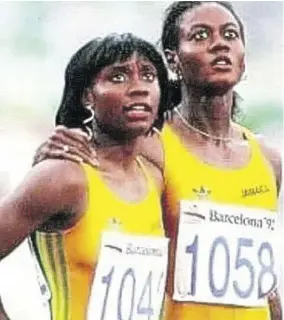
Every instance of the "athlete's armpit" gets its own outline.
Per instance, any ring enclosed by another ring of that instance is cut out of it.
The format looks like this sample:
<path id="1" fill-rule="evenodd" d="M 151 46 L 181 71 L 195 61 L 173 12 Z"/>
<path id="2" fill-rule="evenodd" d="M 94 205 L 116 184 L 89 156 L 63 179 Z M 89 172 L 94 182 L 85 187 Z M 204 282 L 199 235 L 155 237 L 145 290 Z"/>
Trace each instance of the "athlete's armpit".
<path id="1" fill-rule="evenodd" d="M 87 195 L 87 189 L 86 179 L 83 170 L 80 166 L 69 161 L 55 160 L 47 160 L 35 166 L 16 189 L 0 202 L 0 259 L 4 257 L 19 244 L 32 232 L 60 212 L 71 212 L 75 214 L 84 212 Z"/>

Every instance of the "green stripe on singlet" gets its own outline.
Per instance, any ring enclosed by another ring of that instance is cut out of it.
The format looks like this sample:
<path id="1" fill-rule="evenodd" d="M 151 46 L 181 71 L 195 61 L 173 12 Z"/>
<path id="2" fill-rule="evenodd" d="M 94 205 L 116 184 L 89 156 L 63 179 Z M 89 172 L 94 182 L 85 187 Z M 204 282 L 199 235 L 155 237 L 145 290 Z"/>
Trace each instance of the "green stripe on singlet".
<path id="1" fill-rule="evenodd" d="M 70 293 L 69 289 L 68 276 L 68 270 L 67 266 L 66 259 L 63 242 L 63 237 L 59 235 L 55 238 L 56 247 L 58 251 L 58 257 L 57 255 L 58 260 L 56 265 L 58 268 L 58 273 L 57 271 L 58 278 L 58 282 L 60 286 L 61 290 L 60 292 L 61 294 L 60 302 L 62 317 L 62 319 L 66 320 L 70 320 L 69 309 Z"/>
<path id="2" fill-rule="evenodd" d="M 69 297 L 68 274 L 63 246 L 63 239 L 61 235 L 44 233 L 46 234 L 37 233 L 36 240 L 39 250 L 41 260 L 44 270 L 51 292 L 51 298 L 52 320 L 69 320 Z"/>
<path id="3" fill-rule="evenodd" d="M 58 293 L 56 280 L 55 275 L 55 263 L 53 253 L 51 249 L 50 240 L 48 236 L 48 234 L 42 234 L 37 232 L 35 237 L 38 250 L 40 256 L 41 262 L 51 293 L 51 310 L 52 320 L 56 320 L 56 312 L 58 297 Z"/>

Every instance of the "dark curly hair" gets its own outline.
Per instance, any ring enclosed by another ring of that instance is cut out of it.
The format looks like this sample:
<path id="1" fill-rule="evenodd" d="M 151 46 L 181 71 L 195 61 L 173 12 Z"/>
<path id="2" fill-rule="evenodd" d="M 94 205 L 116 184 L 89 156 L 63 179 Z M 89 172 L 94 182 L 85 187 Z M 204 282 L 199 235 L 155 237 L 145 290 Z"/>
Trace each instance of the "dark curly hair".
<path id="1" fill-rule="evenodd" d="M 82 104 L 82 98 L 85 89 L 89 87 L 91 83 L 101 69 L 118 61 L 124 61 L 131 57 L 135 52 L 147 59 L 153 64 L 157 71 L 157 75 L 161 92 L 160 102 L 158 112 L 158 116 L 153 126 L 161 130 L 163 123 L 163 116 L 164 112 L 167 108 L 168 102 L 168 73 L 161 54 L 157 50 L 154 45 L 142 39 L 137 37 L 130 33 L 124 34 L 112 34 L 103 38 L 95 38 L 82 47 L 73 55 L 66 68 L 65 75 L 65 85 L 61 102 L 55 120 L 56 125 L 64 125 L 70 128 L 79 127 L 86 131 L 86 126 L 83 121 L 90 117 L 90 113 Z"/>

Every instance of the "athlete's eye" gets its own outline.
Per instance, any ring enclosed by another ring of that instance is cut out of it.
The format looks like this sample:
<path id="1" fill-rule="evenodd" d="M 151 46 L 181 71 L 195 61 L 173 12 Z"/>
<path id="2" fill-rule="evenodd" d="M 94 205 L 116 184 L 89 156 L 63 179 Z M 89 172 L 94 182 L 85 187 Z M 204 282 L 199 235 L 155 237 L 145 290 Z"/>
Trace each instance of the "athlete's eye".
<path id="1" fill-rule="evenodd" d="M 157 75 L 153 72 L 147 72 L 143 73 L 142 77 L 144 81 L 151 82 L 153 82 L 155 80 L 156 76 Z"/>
<path id="2" fill-rule="evenodd" d="M 127 76 L 123 73 L 116 73 L 111 76 L 111 81 L 115 83 L 120 83 L 126 81 Z"/>
<path id="3" fill-rule="evenodd" d="M 239 38 L 239 34 L 236 30 L 232 29 L 228 29 L 224 31 L 224 37 L 229 40 L 231 40 Z"/>
<path id="4" fill-rule="evenodd" d="M 196 41 L 201 41 L 207 39 L 209 36 L 209 31 L 206 29 L 200 29 L 191 36 L 191 39 L 194 39 Z"/>

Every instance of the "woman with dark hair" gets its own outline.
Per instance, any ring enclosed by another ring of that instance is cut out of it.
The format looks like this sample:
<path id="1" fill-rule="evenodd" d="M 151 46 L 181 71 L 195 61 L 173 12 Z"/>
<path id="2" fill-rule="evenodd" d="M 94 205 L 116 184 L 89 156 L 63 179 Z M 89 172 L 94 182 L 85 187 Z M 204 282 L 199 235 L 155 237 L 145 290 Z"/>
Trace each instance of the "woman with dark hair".
<path id="1" fill-rule="evenodd" d="M 141 155 L 155 165 L 165 176 L 165 185 L 163 194 L 164 222 L 166 232 L 171 241 L 167 292 L 170 298 L 166 306 L 166 319 L 232 319 L 244 320 L 253 319 L 269 320 L 268 294 L 276 288 L 277 280 L 274 260 L 276 256 L 272 239 L 276 222 L 277 198 L 281 183 L 281 163 L 280 154 L 252 132 L 238 124 L 234 119 L 237 109 L 234 87 L 240 81 L 245 69 L 245 40 L 243 24 L 228 2 L 185 1 L 173 3 L 168 9 L 163 27 L 162 38 L 163 50 L 170 69 L 176 76 L 170 91 L 171 106 L 166 114 L 168 121 L 161 133 L 142 139 L 140 146 Z M 78 135 L 69 132 L 63 127 L 59 127 L 46 145 L 40 149 L 36 161 L 46 157 L 70 157 L 79 156 L 83 160 L 91 162 L 91 154 L 86 152 L 81 156 L 78 152 Z M 282 317 L 271 313 L 273 320 Z M 65 141 L 66 134 L 73 138 Z"/>
<path id="2" fill-rule="evenodd" d="M 40 287 L 44 296 L 49 289 L 51 319 L 61 320 L 137 318 L 138 314 L 158 320 L 162 309 L 166 280 L 168 241 L 164 236 L 160 199 L 163 177 L 160 171 L 145 159 L 139 158 L 137 146 L 144 135 L 152 135 L 153 130 L 162 126 L 161 116 L 167 103 L 167 72 L 162 58 L 153 45 L 129 33 L 92 40 L 75 53 L 66 68 L 64 93 L 55 121 L 70 128 L 75 127 L 86 128 L 91 143 L 95 135 L 97 156 L 101 165 L 97 169 L 85 164 L 79 165 L 70 161 L 46 160 L 35 166 L 16 190 L 6 197 L 0 204 L 0 258 L 4 257 L 30 234 L 32 252 L 37 258 L 47 282 L 41 280 Z"/>
<path id="3" fill-rule="evenodd" d="M 165 216 L 165 227 L 172 242 L 170 256 L 170 271 L 168 292 L 173 298 L 167 310 L 167 319 L 269 319 L 269 310 L 266 296 L 276 285 L 276 270 L 274 266 L 276 252 L 270 237 L 270 227 L 262 223 L 266 221 L 276 221 L 277 197 L 281 182 L 281 165 L 279 153 L 266 144 L 251 132 L 234 121 L 237 108 L 234 87 L 240 80 L 245 70 L 245 41 L 243 25 L 231 6 L 228 2 L 194 2 L 174 2 L 168 9 L 162 32 L 162 45 L 169 67 L 177 76 L 176 91 L 173 95 L 175 103 L 168 126 L 163 129 L 162 136 L 165 152 L 165 173 L 167 184 L 164 200 Z M 269 286 L 265 287 L 264 283 L 269 277 Z M 185 225 L 190 221 L 195 224 L 190 227 Z M 206 218 L 207 226 L 200 223 Z M 198 232 L 196 219 L 201 225 Z M 192 213 L 191 218 L 186 217 L 188 212 Z M 193 218 L 196 212 L 199 219 Z"/>

